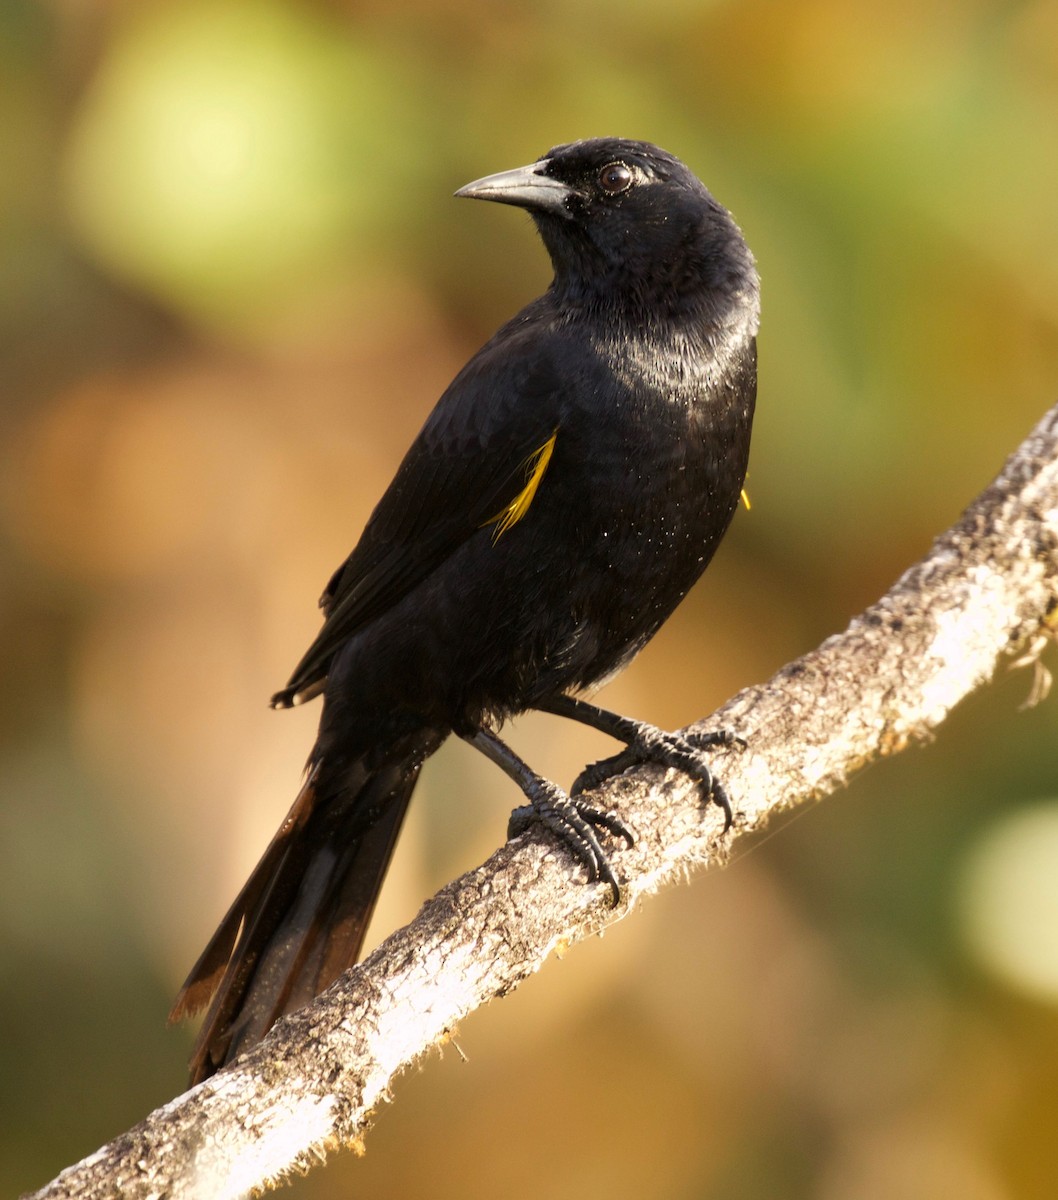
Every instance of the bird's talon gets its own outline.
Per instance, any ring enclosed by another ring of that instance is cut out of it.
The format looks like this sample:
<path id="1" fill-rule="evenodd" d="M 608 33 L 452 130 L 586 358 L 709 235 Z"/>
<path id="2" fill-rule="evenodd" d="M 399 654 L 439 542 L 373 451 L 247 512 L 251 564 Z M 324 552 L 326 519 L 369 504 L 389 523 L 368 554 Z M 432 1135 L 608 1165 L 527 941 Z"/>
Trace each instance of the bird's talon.
<path id="1" fill-rule="evenodd" d="M 731 828 L 734 822 L 734 814 L 728 794 L 722 783 L 717 780 L 713 780 L 709 798 L 715 804 L 724 812 L 724 825 L 722 833 L 726 834 Z"/>
<path id="2" fill-rule="evenodd" d="M 513 840 L 528 830 L 537 819 L 536 810 L 530 805 L 524 805 L 516 808 L 510 814 L 507 831 L 507 840 Z"/>
<path id="3" fill-rule="evenodd" d="M 571 797 L 577 796 L 586 791 L 594 790 L 610 779 L 622 773 L 639 761 L 635 753 L 628 747 L 616 754 L 588 765 L 575 780 L 570 790 Z"/>
<path id="4" fill-rule="evenodd" d="M 508 825 L 508 838 L 516 837 L 534 823 L 540 823 L 558 835 L 586 869 L 590 883 L 606 883 L 611 889 L 614 905 L 620 900 L 620 889 L 607 857 L 595 831 L 602 829 L 624 840 L 630 848 L 634 843 L 634 837 L 622 820 L 616 816 L 567 796 L 556 787 L 548 787 L 532 797 L 531 804 L 513 810 Z"/>
<path id="5" fill-rule="evenodd" d="M 609 886 L 611 893 L 611 899 L 610 908 L 617 908 L 620 903 L 621 896 L 618 882 L 610 869 L 607 865 L 601 876 L 601 882 L 605 883 Z"/>

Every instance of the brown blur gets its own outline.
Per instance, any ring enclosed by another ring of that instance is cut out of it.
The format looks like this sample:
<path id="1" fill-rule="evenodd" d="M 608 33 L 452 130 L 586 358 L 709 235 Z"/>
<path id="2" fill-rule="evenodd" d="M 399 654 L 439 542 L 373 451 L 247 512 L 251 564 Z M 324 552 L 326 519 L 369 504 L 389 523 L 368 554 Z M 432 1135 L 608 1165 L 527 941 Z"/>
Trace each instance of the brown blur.
<path id="1" fill-rule="evenodd" d="M 759 259 L 764 296 L 759 414 L 744 510 L 704 583 L 603 702 L 660 724 L 684 724 L 843 626 L 952 522 L 1058 394 L 1058 7 L 1052 2 L 732 2 L 409 3 L 4 1 L 0 17 L 0 1192 L 34 1188 L 183 1089 L 191 1030 L 163 1024 L 176 987 L 295 794 L 317 712 L 271 713 L 266 704 L 317 629 L 316 595 L 345 554 L 440 390 L 487 335 L 548 282 L 545 255 L 523 215 L 450 199 L 462 182 L 529 161 L 555 143 L 603 133 L 648 138 L 679 154 L 735 213 Z M 878 768 L 718 873 L 669 894 L 466 1023 L 452 1049 L 399 1083 L 360 1160 L 348 1153 L 293 1187 L 292 1196 L 886 1200 L 1051 1198 L 1058 1179 L 1058 1002 L 1001 980 L 967 950 L 958 902 L 965 854 L 1000 816 L 1058 795 L 1055 700 L 1019 714 L 1031 680 L 1020 672 L 965 704 L 931 745 Z M 428 894 L 499 844 L 517 793 L 467 747 L 450 746 L 427 767 L 369 941 L 411 917 Z M 521 720 L 512 740 L 541 769 L 566 782 L 609 743 L 554 719 Z"/>

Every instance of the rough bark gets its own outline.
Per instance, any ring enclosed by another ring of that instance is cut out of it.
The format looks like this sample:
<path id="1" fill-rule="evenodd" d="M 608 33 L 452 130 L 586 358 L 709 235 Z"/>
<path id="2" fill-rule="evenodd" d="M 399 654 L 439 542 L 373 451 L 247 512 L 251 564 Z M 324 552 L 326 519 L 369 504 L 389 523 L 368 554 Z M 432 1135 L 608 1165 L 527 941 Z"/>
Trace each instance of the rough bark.
<path id="1" fill-rule="evenodd" d="M 612 780 L 598 793 L 601 805 L 616 808 L 638 837 L 634 849 L 613 848 L 624 900 L 610 909 L 608 888 L 585 886 L 582 869 L 544 833 L 533 831 L 500 849 L 483 865 L 442 889 L 409 924 L 308 1008 L 282 1021 L 262 1044 L 226 1070 L 164 1107 L 35 1194 L 38 1198 L 238 1197 L 321 1161 L 328 1150 L 359 1142 L 394 1078 L 480 1005 L 515 988 L 559 947 L 566 947 L 625 915 L 643 898 L 692 867 L 723 863 L 738 840 L 758 829 L 775 813 L 834 791 L 862 766 L 930 735 L 959 701 L 1019 652 L 1032 662 L 1050 636 L 1058 598 L 1058 406 L 1043 419 L 993 482 L 884 597 L 817 649 L 783 668 L 770 681 L 742 692 L 700 726 L 733 728 L 747 746 L 717 754 L 715 763 L 735 804 L 737 824 L 726 837 L 716 808 L 703 809 L 697 789 L 677 773 L 644 767 Z"/>

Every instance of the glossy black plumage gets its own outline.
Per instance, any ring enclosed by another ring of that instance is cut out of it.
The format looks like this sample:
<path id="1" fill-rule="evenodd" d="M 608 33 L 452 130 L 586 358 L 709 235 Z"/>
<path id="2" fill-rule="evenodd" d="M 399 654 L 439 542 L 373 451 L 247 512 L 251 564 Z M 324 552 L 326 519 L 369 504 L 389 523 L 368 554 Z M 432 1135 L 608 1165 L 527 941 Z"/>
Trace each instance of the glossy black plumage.
<path id="1" fill-rule="evenodd" d="M 500 723 L 534 707 L 587 721 L 629 742 L 634 751 L 694 771 L 717 802 L 730 808 L 700 751 L 683 740 L 565 697 L 614 674 L 649 640 L 703 571 L 737 507 L 747 462 L 756 384 L 757 277 L 751 255 L 729 215 L 678 160 L 647 143 L 601 138 L 556 148 L 530 167 L 480 180 L 457 193 L 528 208 L 551 256 L 556 277 L 548 291 L 501 328 L 456 377 L 427 420 L 351 554 L 323 593 L 324 626 L 274 703 L 278 708 L 323 694 L 320 730 L 305 785 L 283 827 L 191 974 L 173 1011 L 175 1017 L 212 1003 L 191 1066 L 200 1079 L 262 1036 L 278 1016 L 307 1002 L 354 962 L 421 763 L 453 731 L 479 747 L 521 783 L 537 816 L 567 841 L 595 877 L 617 886 L 597 834 L 604 830 L 629 836 L 621 823 L 539 778 L 494 736 Z"/>

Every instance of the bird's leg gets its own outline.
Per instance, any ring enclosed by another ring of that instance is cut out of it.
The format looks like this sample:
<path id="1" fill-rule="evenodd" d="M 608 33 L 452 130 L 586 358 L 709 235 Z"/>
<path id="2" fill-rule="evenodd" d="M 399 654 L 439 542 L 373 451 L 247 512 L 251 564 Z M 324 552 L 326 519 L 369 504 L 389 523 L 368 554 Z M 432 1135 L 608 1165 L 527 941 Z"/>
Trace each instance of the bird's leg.
<path id="1" fill-rule="evenodd" d="M 733 820 L 731 803 L 723 784 L 714 776 L 704 750 L 714 746 L 745 745 L 744 741 L 729 729 L 686 734 L 667 732 L 647 723 L 623 716 L 576 698 L 560 695 L 537 705 L 540 710 L 577 720 L 626 743 L 626 749 L 611 757 L 589 765 L 574 782 L 570 795 L 576 797 L 580 792 L 595 788 L 605 780 L 639 762 L 649 761 L 681 770 L 698 781 L 705 796 L 723 811 L 725 817 L 724 832 L 729 829 Z"/>
<path id="2" fill-rule="evenodd" d="M 517 836 L 536 820 L 556 833 L 586 867 L 591 882 L 602 881 L 611 887 L 614 905 L 619 901 L 619 886 L 595 831 L 604 829 L 622 838 L 631 846 L 635 841 L 626 826 L 616 817 L 568 795 L 556 785 L 536 773 L 496 735 L 485 728 L 460 735 L 498 766 L 519 785 L 529 801 L 529 806 L 517 809 L 512 814 L 508 831 L 509 838 Z"/>

